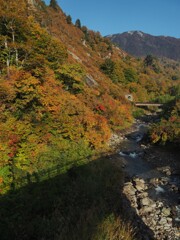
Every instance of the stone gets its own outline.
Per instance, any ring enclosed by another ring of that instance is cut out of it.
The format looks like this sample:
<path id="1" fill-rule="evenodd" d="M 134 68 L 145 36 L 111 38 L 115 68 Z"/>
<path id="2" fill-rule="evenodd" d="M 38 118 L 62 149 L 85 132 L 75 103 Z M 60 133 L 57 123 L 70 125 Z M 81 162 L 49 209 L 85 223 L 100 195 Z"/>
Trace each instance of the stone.
<path id="1" fill-rule="evenodd" d="M 155 186 L 159 183 L 159 179 L 157 178 L 153 178 L 151 179 L 150 179 L 149 183 Z"/>
<path id="2" fill-rule="evenodd" d="M 147 206 L 151 204 L 151 200 L 147 197 L 142 199 L 140 200 L 142 201 L 140 201 L 142 205 L 143 206 Z"/>
<path id="3" fill-rule="evenodd" d="M 138 215 L 139 215 L 139 211 L 136 207 L 135 210 L 137 214 Z"/>
<path id="4" fill-rule="evenodd" d="M 151 206 L 155 211 L 156 209 L 156 203 L 155 202 L 151 204 Z"/>
<path id="5" fill-rule="evenodd" d="M 135 195 L 129 195 L 131 196 L 127 196 L 130 201 L 131 201 L 132 205 L 136 205 L 137 203 L 137 199 Z"/>
<path id="6" fill-rule="evenodd" d="M 135 184 L 135 188 L 139 191 L 141 192 L 145 190 L 146 188 L 147 190 L 147 185 L 146 185 L 144 180 L 139 178 L 137 178 L 133 179 L 133 180 Z"/>
<path id="7" fill-rule="evenodd" d="M 147 189 L 146 185 L 143 183 L 138 182 L 140 183 L 136 184 L 136 189 L 141 192 L 145 190 L 146 189 Z"/>
<path id="8" fill-rule="evenodd" d="M 172 225 L 165 225 L 164 228 L 164 230 L 168 230 L 172 229 Z"/>
<path id="9" fill-rule="evenodd" d="M 162 217 L 159 222 L 160 225 L 163 225 L 167 224 L 167 221 L 165 217 Z"/>
<path id="10" fill-rule="evenodd" d="M 167 176 L 170 176 L 171 175 L 171 171 L 169 170 L 165 172 Z"/>
<path id="11" fill-rule="evenodd" d="M 168 217 L 167 218 L 168 223 L 172 223 L 172 218 Z"/>
<path id="12" fill-rule="evenodd" d="M 162 212 L 163 215 L 167 217 L 171 215 L 171 210 L 172 209 L 163 207 Z"/>
<path id="13" fill-rule="evenodd" d="M 133 178 L 134 183 L 137 184 L 140 182 L 144 184 L 145 184 L 145 180 L 140 178 L 134 177 L 136 178 Z"/>
<path id="14" fill-rule="evenodd" d="M 161 184 L 167 185 L 169 181 L 169 178 L 167 177 L 162 177 L 161 180 Z"/>
<path id="15" fill-rule="evenodd" d="M 139 211 L 140 214 L 143 215 L 148 214 L 146 213 L 150 213 L 154 210 L 152 208 L 147 206 L 143 206 Z"/>
<path id="16" fill-rule="evenodd" d="M 68 52 L 73 58 L 79 62 L 82 62 L 82 60 L 76 55 L 72 52 L 68 50 Z"/>
<path id="17" fill-rule="evenodd" d="M 148 196 L 148 193 L 146 192 L 140 192 L 142 193 L 138 193 L 138 198 L 140 198 L 140 199 L 144 198 Z"/>
<path id="18" fill-rule="evenodd" d="M 132 185 L 132 183 L 128 183 L 130 184 L 126 184 L 124 187 L 123 192 L 124 193 L 127 195 L 135 195 L 136 191 L 136 190 Z"/>
<path id="19" fill-rule="evenodd" d="M 163 203 L 161 202 L 157 202 L 157 207 L 160 208 L 158 207 L 163 207 Z"/>
<path id="20" fill-rule="evenodd" d="M 156 226 L 157 222 L 153 219 L 152 220 L 152 225 Z"/>
<path id="21" fill-rule="evenodd" d="M 171 168 L 168 166 L 164 166 L 166 167 L 162 167 L 158 168 L 158 170 L 163 172 L 164 173 L 168 176 L 172 175 L 171 174 Z"/>
<path id="22" fill-rule="evenodd" d="M 175 236 L 180 238 L 180 232 L 177 232 L 176 231 Z"/>

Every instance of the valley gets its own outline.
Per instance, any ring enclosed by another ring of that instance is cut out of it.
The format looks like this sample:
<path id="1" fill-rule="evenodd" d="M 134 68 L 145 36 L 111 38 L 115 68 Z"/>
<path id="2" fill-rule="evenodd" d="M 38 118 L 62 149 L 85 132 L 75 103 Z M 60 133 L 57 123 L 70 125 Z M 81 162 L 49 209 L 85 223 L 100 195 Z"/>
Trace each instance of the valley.
<path id="1" fill-rule="evenodd" d="M 0 235 L 1 240 L 144 240 L 179 240 L 179 160 L 180 130 L 179 126 L 180 98 L 180 65 L 179 58 L 159 58 L 148 53 L 138 58 L 125 51 L 100 34 L 81 24 L 80 18 L 73 21 L 71 16 L 63 11 L 56 0 L 51 0 L 48 4 L 40 0 L 0 0 Z M 179 52 L 172 47 L 172 55 Z M 139 32 L 138 37 L 143 38 L 144 33 Z M 132 36 L 136 33 L 132 32 L 127 34 Z M 172 43 L 172 39 L 166 38 Z"/>

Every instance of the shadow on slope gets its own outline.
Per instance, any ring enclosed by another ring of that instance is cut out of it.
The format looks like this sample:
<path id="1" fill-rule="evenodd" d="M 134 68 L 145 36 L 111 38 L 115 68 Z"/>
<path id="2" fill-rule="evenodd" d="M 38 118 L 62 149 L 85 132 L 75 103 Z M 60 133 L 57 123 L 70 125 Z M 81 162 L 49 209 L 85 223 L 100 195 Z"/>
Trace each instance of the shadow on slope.
<path id="1" fill-rule="evenodd" d="M 0 202 L 1 206 L 0 211 L 0 232 L 1 240 L 34 240 L 32 239 L 45 240 L 50 239 L 57 240 L 118 240 L 125 239 L 130 240 L 136 238 L 132 236 L 132 229 L 129 225 L 129 218 L 127 208 L 132 210 L 129 201 L 125 198 L 125 209 L 123 209 L 124 197 L 121 191 L 123 180 L 123 176 L 119 165 L 119 161 L 115 156 L 111 156 L 98 159 L 81 166 L 75 166 L 66 172 L 55 177 L 46 180 L 42 182 L 31 183 L 28 175 L 29 184 L 1 197 Z M 137 221 L 143 221 L 134 213 L 134 223 L 132 217 L 132 226 Z M 144 228 L 150 231 L 143 222 Z"/>

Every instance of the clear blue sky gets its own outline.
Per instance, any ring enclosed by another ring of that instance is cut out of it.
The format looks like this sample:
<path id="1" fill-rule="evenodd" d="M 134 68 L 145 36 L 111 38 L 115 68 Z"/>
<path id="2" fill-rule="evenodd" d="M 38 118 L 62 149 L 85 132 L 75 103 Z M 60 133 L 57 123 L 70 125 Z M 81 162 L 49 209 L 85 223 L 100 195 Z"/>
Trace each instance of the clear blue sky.
<path id="1" fill-rule="evenodd" d="M 180 0 L 92 0 L 88 1 L 82 0 L 57 0 L 58 4 L 66 14 L 70 14 L 74 23 L 77 18 L 81 19 L 81 24 L 86 26 L 90 29 L 95 31 L 99 31 L 103 36 L 109 34 L 120 33 L 131 30 L 140 30 L 146 33 L 154 35 L 160 35 L 171 36 L 175 37 L 180 38 Z M 46 3 L 49 4 L 50 0 L 45 0 Z"/>

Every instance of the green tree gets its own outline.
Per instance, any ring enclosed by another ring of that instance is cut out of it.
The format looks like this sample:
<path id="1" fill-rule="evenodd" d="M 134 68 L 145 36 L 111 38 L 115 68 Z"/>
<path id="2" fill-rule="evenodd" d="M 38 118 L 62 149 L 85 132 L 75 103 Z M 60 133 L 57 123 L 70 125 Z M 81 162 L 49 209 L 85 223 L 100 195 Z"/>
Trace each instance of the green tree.
<path id="1" fill-rule="evenodd" d="M 111 78 L 115 67 L 115 63 L 110 59 L 106 59 L 103 64 L 100 65 L 100 70 Z"/>
<path id="2" fill-rule="evenodd" d="M 144 65 L 145 67 L 149 67 L 153 69 L 156 73 L 159 73 L 160 71 L 160 67 L 158 66 L 158 62 L 156 58 L 153 56 L 149 54 L 149 56 L 148 54 L 144 60 Z"/>
<path id="3" fill-rule="evenodd" d="M 75 23 L 75 26 L 81 29 L 81 23 L 79 19 L 77 19 Z"/>
<path id="4" fill-rule="evenodd" d="M 53 9 L 57 10 L 58 6 L 58 4 L 56 0 L 51 0 L 50 3 L 50 7 L 54 8 Z"/>
<path id="5" fill-rule="evenodd" d="M 79 93 L 83 91 L 83 83 L 82 79 L 84 78 L 85 74 L 85 72 L 83 68 L 78 64 L 65 64 L 61 66 L 61 68 L 57 71 L 56 72 L 57 78 L 62 81 L 65 87 L 65 89 L 74 94 L 75 94 Z"/>
<path id="6" fill-rule="evenodd" d="M 71 24 L 72 23 L 72 19 L 70 15 L 68 15 L 67 17 L 66 15 L 66 20 L 68 24 Z"/>
<path id="7" fill-rule="evenodd" d="M 130 68 L 128 68 L 124 70 L 124 75 L 127 83 L 132 82 L 137 82 L 138 81 L 138 77 L 137 74 L 134 69 Z"/>
<path id="8" fill-rule="evenodd" d="M 10 73 L 10 66 L 13 65 L 19 66 L 19 62 L 20 52 L 23 51 L 17 48 L 21 45 L 17 45 L 25 39 L 26 31 L 25 29 L 26 23 L 23 18 L 26 18 L 26 5 L 24 0 L 22 0 L 17 3 L 17 1 L 9 0 L 8 3 L 5 1 L 0 0 L 0 50 L 1 48 L 0 55 L 0 68 L 3 68 L 5 64 L 6 65 L 7 73 L 8 77 Z"/>
<path id="9" fill-rule="evenodd" d="M 144 60 L 144 65 L 145 67 L 150 66 L 152 66 L 154 62 L 154 57 L 153 56 L 149 54 L 149 56 L 148 54 Z"/>

